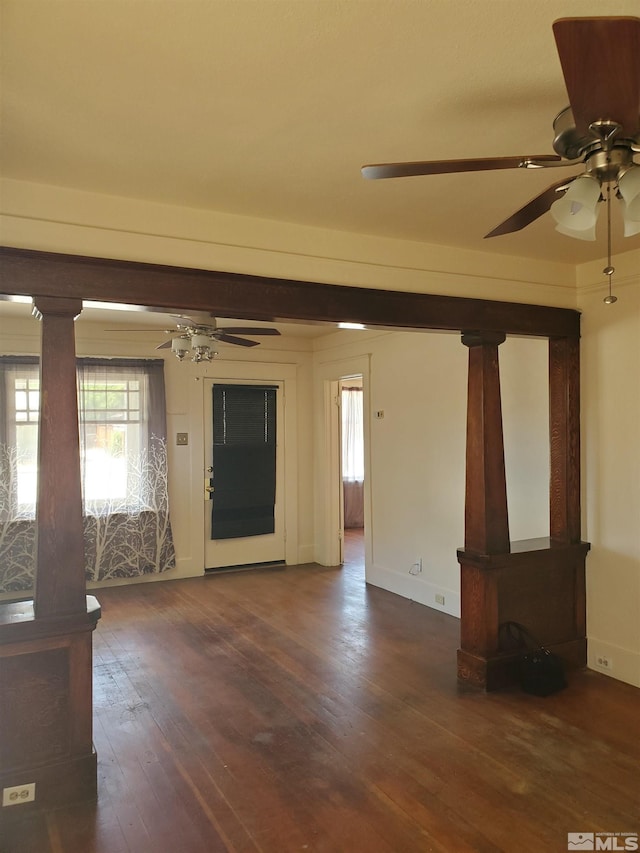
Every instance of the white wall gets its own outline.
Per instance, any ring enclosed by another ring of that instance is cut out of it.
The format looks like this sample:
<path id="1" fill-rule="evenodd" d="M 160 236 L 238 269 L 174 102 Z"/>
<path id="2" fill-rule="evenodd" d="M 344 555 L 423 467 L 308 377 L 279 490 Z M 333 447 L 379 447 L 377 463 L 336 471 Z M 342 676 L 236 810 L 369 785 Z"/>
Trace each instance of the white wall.
<path id="1" fill-rule="evenodd" d="M 367 581 L 459 617 L 460 587 L 456 549 L 463 545 L 467 368 L 468 352 L 456 334 L 351 332 L 348 337 L 326 337 L 316 342 L 316 383 L 329 369 L 348 372 L 357 358 L 369 361 L 369 376 L 365 384 L 369 442 L 366 480 L 370 502 L 369 552 L 367 556 Z M 546 340 L 510 338 L 499 349 L 503 406 L 508 495 L 512 540 L 548 535 L 548 377 Z M 326 422 L 322 411 L 316 411 L 318 491 L 323 494 Z M 317 539 L 321 540 L 327 506 L 316 507 Z M 422 573 L 412 574 L 414 564 L 422 558 Z M 435 595 L 444 595 L 445 605 L 437 604 Z"/>
<path id="2" fill-rule="evenodd" d="M 581 269 L 579 302 L 582 312 L 582 421 L 584 538 L 592 544 L 587 560 L 587 621 L 589 666 L 602 671 L 598 661 L 604 656 L 610 663 L 609 675 L 640 687 L 640 252 L 635 252 L 635 262 L 626 269 L 616 260 L 622 274 L 613 276 L 613 288 L 619 299 L 615 305 L 602 304 L 606 291 L 603 285 L 602 264 L 588 265 Z"/>

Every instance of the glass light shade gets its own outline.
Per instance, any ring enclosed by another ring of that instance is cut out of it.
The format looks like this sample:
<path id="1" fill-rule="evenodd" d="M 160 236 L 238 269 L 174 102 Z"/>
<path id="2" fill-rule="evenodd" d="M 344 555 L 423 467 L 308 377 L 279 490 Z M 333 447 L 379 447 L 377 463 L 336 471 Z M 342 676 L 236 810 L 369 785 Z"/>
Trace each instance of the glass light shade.
<path id="1" fill-rule="evenodd" d="M 640 219 L 635 219 L 629 216 L 628 209 L 629 206 L 623 201 L 622 203 L 623 207 L 624 233 L 624 237 L 629 237 L 640 233 Z"/>
<path id="2" fill-rule="evenodd" d="M 590 236 L 591 229 L 595 229 L 597 218 L 597 206 L 600 195 L 600 185 L 597 179 L 584 174 L 573 181 L 563 197 L 552 204 L 550 210 L 553 217 L 558 224 L 557 230 L 569 236 L 588 240 L 595 239 L 595 235 Z M 579 232 L 588 232 L 588 236 Z"/>
<path id="3" fill-rule="evenodd" d="M 209 348 L 212 343 L 212 339 L 208 335 L 202 334 L 195 334 L 191 336 L 191 345 L 193 349 L 204 348 Z"/>
<path id="4" fill-rule="evenodd" d="M 189 342 L 181 338 L 173 338 L 171 342 L 171 346 L 172 352 L 176 355 L 179 360 L 182 360 L 189 348 Z"/>
<path id="5" fill-rule="evenodd" d="M 621 194 L 627 206 L 627 209 L 631 218 L 640 220 L 640 165 L 632 165 L 620 178 L 618 183 Z"/>
<path id="6" fill-rule="evenodd" d="M 625 237 L 640 233 L 640 166 L 631 166 L 620 178 L 618 184 L 621 195 L 623 199 L 624 233 Z"/>
<path id="7" fill-rule="evenodd" d="M 586 241 L 596 241 L 596 228 L 595 223 L 591 227 L 580 230 L 577 230 L 565 227 L 560 224 L 556 225 L 556 231 L 567 236 Z"/>

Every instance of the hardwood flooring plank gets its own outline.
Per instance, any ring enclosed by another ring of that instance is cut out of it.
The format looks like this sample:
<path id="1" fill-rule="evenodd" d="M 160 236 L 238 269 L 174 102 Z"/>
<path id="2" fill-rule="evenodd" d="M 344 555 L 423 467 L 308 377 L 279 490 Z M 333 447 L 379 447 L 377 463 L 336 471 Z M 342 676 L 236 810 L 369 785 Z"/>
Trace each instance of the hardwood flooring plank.
<path id="1" fill-rule="evenodd" d="M 566 849 L 568 831 L 634 832 L 640 827 L 637 767 L 640 763 L 640 691 L 589 671 L 571 674 L 569 688 L 544 700 L 512 690 L 487 695 L 457 683 L 454 670 L 459 624 L 451 617 L 364 584 L 361 561 L 351 555 L 343 570 L 312 566 L 281 568 L 99 590 L 103 616 L 94 635 L 94 739 L 98 754 L 99 802 L 92 806 L 70 806 L 45 815 L 15 815 L 3 821 L 0 853 L 424 853 L 535 853 Z"/>

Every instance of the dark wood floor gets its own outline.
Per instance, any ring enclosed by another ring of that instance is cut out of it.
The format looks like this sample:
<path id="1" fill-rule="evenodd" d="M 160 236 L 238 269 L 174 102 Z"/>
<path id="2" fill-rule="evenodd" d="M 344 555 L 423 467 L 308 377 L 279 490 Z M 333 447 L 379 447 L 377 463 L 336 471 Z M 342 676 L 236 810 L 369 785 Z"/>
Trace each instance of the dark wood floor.
<path id="1" fill-rule="evenodd" d="M 271 569 L 100 591 L 103 616 L 95 635 L 95 741 L 99 758 L 99 803 L 27 818 L 13 815 L 0 848 L 5 853 L 288 853 L 292 851 L 359 853 L 566 851 L 568 832 L 640 830 L 639 793 L 640 731 L 640 691 L 592 672 L 574 673 L 568 690 L 542 700 L 513 691 L 487 695 L 459 686 L 455 677 L 458 620 L 365 584 L 357 546 L 348 552 L 344 570 L 308 566 Z"/>

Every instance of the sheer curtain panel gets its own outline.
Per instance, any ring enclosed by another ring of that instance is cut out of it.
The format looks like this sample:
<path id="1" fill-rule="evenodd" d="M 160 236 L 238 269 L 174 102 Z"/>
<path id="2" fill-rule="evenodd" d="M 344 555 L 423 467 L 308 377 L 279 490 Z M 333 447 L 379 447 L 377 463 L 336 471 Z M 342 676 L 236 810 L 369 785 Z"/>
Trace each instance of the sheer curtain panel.
<path id="1" fill-rule="evenodd" d="M 361 387 L 349 387 L 343 386 L 341 390 L 342 431 L 342 469 L 344 504 L 344 528 L 360 528 L 364 526 L 364 504 L 363 495 L 364 473 L 364 431 L 363 408 L 363 391 Z"/>

